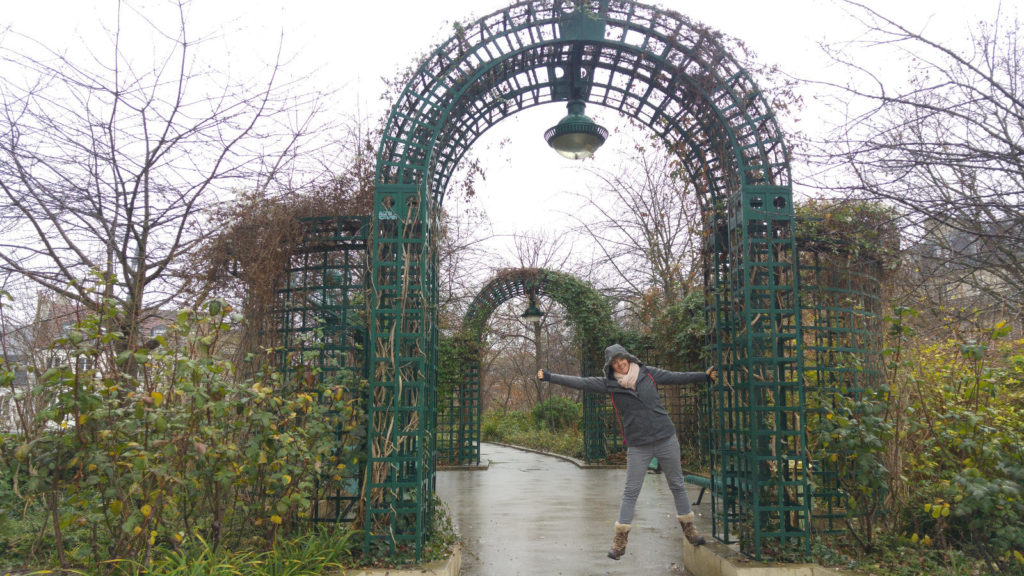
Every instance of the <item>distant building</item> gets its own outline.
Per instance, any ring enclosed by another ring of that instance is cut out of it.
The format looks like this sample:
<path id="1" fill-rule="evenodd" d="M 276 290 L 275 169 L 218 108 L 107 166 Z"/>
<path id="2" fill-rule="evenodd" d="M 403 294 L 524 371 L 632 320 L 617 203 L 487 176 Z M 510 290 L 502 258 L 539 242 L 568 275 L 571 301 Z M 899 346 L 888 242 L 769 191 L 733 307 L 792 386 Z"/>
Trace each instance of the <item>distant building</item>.
<path id="1" fill-rule="evenodd" d="M 2 335 L 7 355 L 4 359 L 7 366 L 15 371 L 15 386 L 0 388 L 0 431 L 12 432 L 18 429 L 16 398 L 25 399 L 36 382 L 36 374 L 42 374 L 48 369 L 63 365 L 74 366 L 79 373 L 92 369 L 93 358 L 84 356 L 71 357 L 66 347 L 50 346 L 54 341 L 68 333 L 88 316 L 88 312 L 80 304 L 60 295 L 49 292 L 40 292 L 37 297 L 35 317 L 31 323 L 9 329 Z M 171 313 L 159 313 L 146 319 L 140 330 L 140 338 L 144 341 L 166 333 L 173 321 Z M 22 409 L 33 419 L 36 411 L 44 407 L 23 402 Z"/>
<path id="2" fill-rule="evenodd" d="M 932 218 L 923 223 L 920 241 L 906 252 L 910 266 L 912 283 L 927 296 L 928 301 L 939 305 L 947 312 L 964 311 L 970 313 L 976 310 L 989 313 L 1002 320 L 1021 320 L 1024 316 L 1024 243 L 1020 242 L 1021 224 L 1008 220 L 1001 222 L 962 222 L 958 220 Z"/>

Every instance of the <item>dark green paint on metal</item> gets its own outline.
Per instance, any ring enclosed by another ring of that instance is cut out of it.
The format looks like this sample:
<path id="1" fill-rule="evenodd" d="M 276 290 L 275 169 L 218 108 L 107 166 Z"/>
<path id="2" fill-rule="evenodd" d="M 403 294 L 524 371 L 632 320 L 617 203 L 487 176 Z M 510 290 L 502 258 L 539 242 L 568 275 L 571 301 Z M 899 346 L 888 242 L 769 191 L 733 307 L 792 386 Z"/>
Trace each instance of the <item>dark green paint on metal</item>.
<path id="1" fill-rule="evenodd" d="M 804 346 L 788 150 L 767 100 L 751 78 L 711 30 L 675 12 L 635 2 L 538 0 L 517 3 L 466 25 L 421 62 L 392 107 L 378 153 L 372 242 L 370 344 L 371 418 L 366 547 L 420 558 L 429 525 L 433 483 L 437 342 L 436 215 L 457 165 L 479 136 L 506 117 L 533 106 L 568 100 L 573 91 L 565 78 L 586 78 L 579 86 L 588 105 L 607 108 L 647 126 L 674 151 L 697 191 L 705 225 L 704 250 L 710 358 L 719 369 L 719 382 L 707 391 L 708 442 L 712 471 L 715 536 L 739 541 L 743 551 L 757 558 L 809 555 L 813 492 L 807 451 L 808 408 L 804 386 Z"/>
<path id="2" fill-rule="evenodd" d="M 314 357 L 318 377 L 331 378 L 341 371 L 351 371 L 360 379 L 366 379 L 366 317 L 367 241 L 369 217 L 320 217 L 302 219 L 303 238 L 292 250 L 274 308 L 279 339 L 279 364 L 286 373 L 294 356 Z M 355 523 L 360 500 L 364 468 L 365 452 L 351 437 L 360 431 L 337 430 L 339 437 L 349 435 L 345 442 L 339 442 L 339 458 L 347 467 L 343 470 L 332 469 L 324 474 L 340 474 L 344 480 L 338 489 L 325 491 L 318 482 L 315 501 L 310 519 L 315 522 L 334 522 Z M 352 389 L 346 392 L 358 396 L 362 390 Z M 359 402 L 365 405 L 365 397 Z"/>

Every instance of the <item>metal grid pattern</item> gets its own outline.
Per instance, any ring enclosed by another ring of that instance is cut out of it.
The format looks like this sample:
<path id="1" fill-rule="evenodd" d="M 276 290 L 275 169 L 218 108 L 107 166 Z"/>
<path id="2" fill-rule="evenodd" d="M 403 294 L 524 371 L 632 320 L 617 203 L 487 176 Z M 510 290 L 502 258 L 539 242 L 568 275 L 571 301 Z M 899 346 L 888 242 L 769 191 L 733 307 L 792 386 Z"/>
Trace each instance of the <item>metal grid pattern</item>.
<path id="1" fill-rule="evenodd" d="M 715 264 L 708 272 L 720 274 L 727 282 L 710 302 L 709 309 L 720 340 L 714 351 L 720 376 L 709 392 L 710 437 L 709 444 L 712 475 L 712 501 L 714 534 L 725 542 L 738 540 L 743 551 L 756 557 L 789 558 L 810 556 L 810 489 L 806 456 L 805 399 L 800 368 L 800 325 L 798 317 L 793 216 L 790 190 L 784 187 L 744 186 L 729 199 L 725 221 L 711 238 L 707 259 Z"/>
<path id="2" fill-rule="evenodd" d="M 461 380 L 443 395 L 439 392 L 438 402 L 437 441 L 436 452 L 437 462 L 442 465 L 459 466 L 472 466 L 480 464 L 480 448 L 482 409 L 480 379 L 480 364 L 478 359 L 464 366 Z"/>
<path id="3" fill-rule="evenodd" d="M 275 312 L 282 371 L 288 371 L 290 358 L 313 356 L 321 378 L 334 378 L 340 371 L 351 370 L 360 380 L 366 377 L 365 343 L 367 338 L 365 316 L 366 245 L 369 219 L 365 217 L 324 217 L 303 219 L 303 239 L 293 250 L 287 266 L 285 280 L 277 293 Z M 360 497 L 365 448 L 346 431 L 339 429 L 338 457 L 346 466 L 340 482 L 318 482 L 311 519 L 316 522 L 355 522 Z M 363 390 L 356 388 L 347 392 L 364 403 Z"/>
<path id="4" fill-rule="evenodd" d="M 587 463 L 604 462 L 621 454 L 626 450 L 613 406 L 608 395 L 589 392 L 583 392 L 584 453 L 584 458 Z M 596 369 L 584 370 L 580 373 L 585 376 L 600 375 L 600 366 Z"/>
<path id="5" fill-rule="evenodd" d="M 706 428 L 701 420 L 702 412 L 701 408 L 703 384 L 694 384 L 682 386 L 663 386 L 658 388 L 663 404 L 674 424 L 680 445 L 683 467 L 689 471 L 696 471 L 705 465 L 700 439 L 706 432 Z"/>
<path id="6" fill-rule="evenodd" d="M 839 395 L 857 400 L 865 390 L 879 388 L 884 378 L 882 331 L 884 313 L 881 287 L 884 270 L 881 262 L 830 246 L 822 246 L 812 241 L 800 242 L 800 305 L 803 325 L 804 379 L 808 400 L 807 423 L 811 453 L 819 456 L 811 465 L 814 481 L 812 516 L 816 529 L 828 532 L 846 531 L 847 502 L 833 458 L 846 457 L 828 450 L 828 438 L 817 438 L 813 431 L 823 429 L 818 423 L 824 416 L 826 407 L 834 404 Z"/>
<path id="7" fill-rule="evenodd" d="M 567 274 L 543 269 L 524 268 L 502 270 L 481 289 L 468 308 L 462 323 L 475 342 L 480 342 L 487 321 L 495 309 L 506 301 L 527 296 L 531 291 L 556 301 L 566 308 L 569 322 L 578 327 L 582 314 L 596 314 L 601 317 L 603 329 L 576 332 L 577 343 L 581 350 L 581 375 L 588 376 L 600 374 L 603 363 L 603 349 L 612 334 L 611 310 L 586 310 L 578 303 L 565 298 L 570 286 L 583 286 L 583 282 Z M 446 422 L 447 427 L 439 430 L 438 435 L 448 438 L 459 437 L 459 443 L 448 449 L 453 451 L 443 455 L 439 453 L 438 457 L 464 465 L 479 463 L 480 405 L 479 356 L 467 368 L 467 377 L 463 385 L 454 389 L 452 398 L 448 400 L 451 413 L 460 417 Z M 623 449 L 619 432 L 610 403 L 605 395 L 585 393 L 583 400 L 584 428 L 584 455 L 588 462 L 598 461 Z M 475 406 L 476 410 L 458 409 L 463 406 Z M 591 294 L 596 296 L 596 292 L 590 289 Z M 468 436 L 475 431 L 475 437 Z"/>
<path id="8" fill-rule="evenodd" d="M 436 240 L 439 208 L 432 199 L 423 197 L 416 185 L 391 185 L 377 182 L 371 236 L 370 332 L 369 361 L 368 443 L 369 447 L 365 510 L 365 546 L 393 556 L 419 560 L 432 522 L 434 486 L 434 429 L 436 425 L 437 299 L 437 257 Z"/>
<path id="9" fill-rule="evenodd" d="M 716 500 L 716 533 L 729 538 L 737 521 L 744 527 L 743 550 L 757 557 L 793 547 L 808 551 L 808 498 L 802 420 L 805 401 L 799 384 L 800 364 L 788 154 L 771 109 L 755 83 L 710 30 L 674 12 L 624 0 L 538 0 L 518 3 L 463 27 L 422 62 L 394 104 L 379 146 L 374 212 L 371 320 L 371 460 L 374 467 L 366 539 L 395 548 L 404 541 L 415 547 L 417 559 L 424 540 L 423 519 L 432 476 L 426 394 L 434 389 L 436 354 L 435 262 L 428 208 L 438 207 L 459 160 L 482 133 L 506 117 L 534 105 L 576 99 L 613 109 L 646 125 L 674 149 L 698 190 L 709 233 L 708 288 L 713 334 L 711 350 L 725 385 L 708 396 L 719 432 L 711 440 L 714 472 L 736 492 Z"/>

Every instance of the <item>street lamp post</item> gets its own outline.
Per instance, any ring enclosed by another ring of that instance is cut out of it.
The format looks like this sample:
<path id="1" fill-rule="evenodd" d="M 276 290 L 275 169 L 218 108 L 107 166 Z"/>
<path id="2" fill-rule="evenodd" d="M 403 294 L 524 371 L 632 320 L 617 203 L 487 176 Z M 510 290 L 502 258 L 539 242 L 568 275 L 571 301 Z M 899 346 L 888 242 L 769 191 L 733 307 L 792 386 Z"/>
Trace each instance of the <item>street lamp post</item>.
<path id="1" fill-rule="evenodd" d="M 533 331 L 535 350 L 535 367 L 536 371 L 542 370 L 541 321 L 544 314 L 537 305 L 537 299 L 536 288 L 530 288 L 528 292 L 528 307 L 522 315 L 522 318 L 533 326 Z M 540 390 L 537 391 L 539 396 Z"/>
<path id="2" fill-rule="evenodd" d="M 528 307 L 521 316 L 526 321 L 535 325 L 539 325 L 544 314 L 537 305 L 535 289 L 530 289 L 528 296 Z"/>
<path id="3" fill-rule="evenodd" d="M 584 114 L 585 106 L 593 81 L 593 63 L 586 63 L 585 48 L 588 43 L 604 41 L 605 23 L 582 8 L 578 8 L 563 15 L 559 23 L 560 38 L 570 43 L 565 65 L 556 72 L 557 81 L 553 88 L 554 100 L 567 100 L 568 115 L 545 132 L 545 138 L 549 145 L 561 155 L 570 159 L 581 160 L 591 157 L 608 137 L 608 131 Z"/>

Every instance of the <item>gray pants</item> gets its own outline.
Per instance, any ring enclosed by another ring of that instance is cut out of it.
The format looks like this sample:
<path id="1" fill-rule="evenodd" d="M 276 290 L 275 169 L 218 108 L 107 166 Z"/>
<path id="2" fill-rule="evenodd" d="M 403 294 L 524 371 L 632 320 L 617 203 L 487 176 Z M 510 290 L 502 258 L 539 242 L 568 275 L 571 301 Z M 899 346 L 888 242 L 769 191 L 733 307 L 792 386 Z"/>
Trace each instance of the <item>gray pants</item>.
<path id="1" fill-rule="evenodd" d="M 623 494 L 618 522 L 622 524 L 631 524 L 635 511 L 636 502 L 642 487 L 647 470 L 652 458 L 657 458 L 668 486 L 673 495 L 677 515 L 684 515 L 691 512 L 691 505 L 686 490 L 681 468 L 680 447 L 676 435 L 653 444 L 641 446 L 630 446 L 627 450 L 627 459 L 626 482 Z"/>

